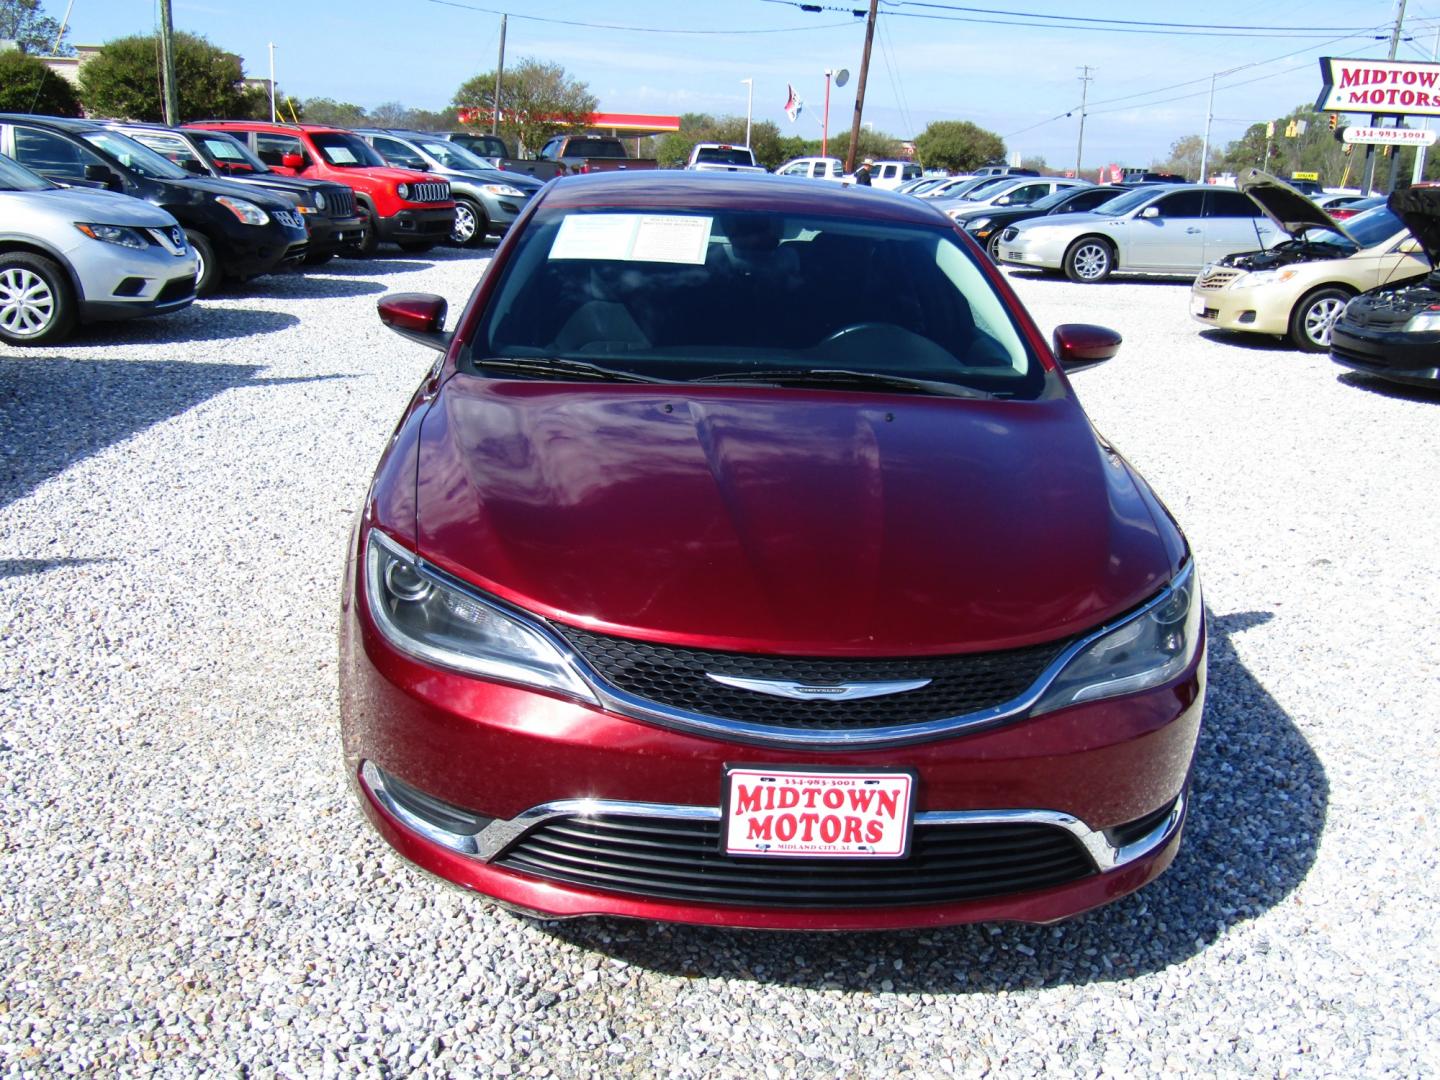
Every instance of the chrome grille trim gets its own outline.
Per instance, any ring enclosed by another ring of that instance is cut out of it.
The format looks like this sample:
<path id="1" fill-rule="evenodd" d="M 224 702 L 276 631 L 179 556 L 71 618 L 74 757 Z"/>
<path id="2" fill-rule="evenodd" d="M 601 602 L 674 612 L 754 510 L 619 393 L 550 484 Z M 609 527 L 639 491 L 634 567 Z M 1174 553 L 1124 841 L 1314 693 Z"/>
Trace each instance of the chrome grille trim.
<path id="1" fill-rule="evenodd" d="M 1243 275 L 1245 271 L 1227 268 L 1217 268 L 1196 279 L 1193 287 L 1204 289 L 1222 289 Z"/>
<path id="2" fill-rule="evenodd" d="M 423 182 L 410 185 L 411 189 L 411 196 L 410 201 L 419 202 L 437 202 L 448 201 L 451 197 L 449 184 L 441 182 Z"/>

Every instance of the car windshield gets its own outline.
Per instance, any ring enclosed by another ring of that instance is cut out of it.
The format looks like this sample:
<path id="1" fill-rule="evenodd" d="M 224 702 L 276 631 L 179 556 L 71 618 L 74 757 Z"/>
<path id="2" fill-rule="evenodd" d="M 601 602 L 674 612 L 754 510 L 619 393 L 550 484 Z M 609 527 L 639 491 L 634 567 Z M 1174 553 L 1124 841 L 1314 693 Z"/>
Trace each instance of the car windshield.
<path id="1" fill-rule="evenodd" d="M 1126 213 L 1148 202 L 1157 195 L 1157 190 L 1150 187 L 1143 187 L 1116 196 L 1094 208 L 1091 212 L 1102 215 L 1116 215 Z"/>
<path id="2" fill-rule="evenodd" d="M 191 174 L 177 166 L 161 155 L 125 135 L 108 130 L 82 132 L 82 137 L 89 143 L 102 151 L 125 168 L 147 178 L 173 180 L 191 178 Z"/>
<path id="3" fill-rule="evenodd" d="M 0 156 L 0 190 L 13 191 L 39 191 L 58 187 L 5 156 Z"/>
<path id="4" fill-rule="evenodd" d="M 269 173 L 271 170 L 243 144 L 228 134 L 214 132 L 201 134 L 195 137 L 201 147 L 220 170 L 238 173 Z"/>
<path id="5" fill-rule="evenodd" d="M 316 132 L 311 134 L 311 141 L 330 166 L 342 168 L 364 168 L 385 166 L 384 160 L 360 137 L 344 132 Z"/>
<path id="6" fill-rule="evenodd" d="M 995 193 L 1001 188 L 1015 185 L 1015 178 L 1007 175 L 1000 175 L 982 179 L 972 187 L 965 188 L 960 192 L 959 197 L 967 201 L 975 201 Z"/>
<path id="7" fill-rule="evenodd" d="M 1406 229 L 1404 222 L 1386 206 L 1380 205 L 1346 220 L 1341 224 L 1346 233 L 1356 241 L 1361 248 L 1367 248 L 1384 242 Z"/>
<path id="8" fill-rule="evenodd" d="M 459 171 L 491 170 L 490 163 L 476 156 L 464 147 L 452 142 L 437 140 L 427 140 L 418 143 L 419 147 L 437 161 L 443 169 Z"/>
<path id="9" fill-rule="evenodd" d="M 496 359 L 532 375 L 542 366 L 602 365 L 608 374 L 630 380 L 707 380 L 782 385 L 819 382 L 843 390 L 911 382 L 910 392 L 1033 398 L 1043 391 L 1047 376 L 980 264 L 945 230 L 922 226 L 752 211 L 701 213 L 658 207 L 629 211 L 543 212 L 521 236 L 471 347 L 470 362 L 481 372 Z"/>

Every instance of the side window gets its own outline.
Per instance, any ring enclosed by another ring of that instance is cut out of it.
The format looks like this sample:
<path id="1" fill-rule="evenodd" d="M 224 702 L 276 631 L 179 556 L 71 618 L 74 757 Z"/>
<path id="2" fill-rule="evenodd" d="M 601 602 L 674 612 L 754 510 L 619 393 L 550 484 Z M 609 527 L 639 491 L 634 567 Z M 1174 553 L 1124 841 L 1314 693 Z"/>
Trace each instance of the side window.
<path id="1" fill-rule="evenodd" d="M 1049 184 L 1026 184 L 1018 187 L 1010 193 L 1010 205 L 1023 206 L 1035 202 L 1049 193 Z"/>
<path id="2" fill-rule="evenodd" d="M 21 164 L 48 177 L 68 181 L 83 181 L 85 164 L 103 164 L 102 160 L 68 140 L 46 131 L 15 126 L 14 131 L 14 156 Z"/>
<path id="3" fill-rule="evenodd" d="M 807 175 L 809 167 L 803 163 L 798 163 L 789 166 L 782 170 L 781 175 L 793 176 L 800 175 Z"/>
<path id="4" fill-rule="evenodd" d="M 922 171 L 919 165 L 905 165 L 902 171 L 902 178 L 907 181 L 921 178 Z"/>
<path id="5" fill-rule="evenodd" d="M 1206 198 L 1205 217 L 1258 218 L 1262 213 L 1257 204 L 1247 196 L 1238 191 L 1217 190 L 1205 192 Z"/>
<path id="6" fill-rule="evenodd" d="M 266 133 L 256 133 L 256 153 L 264 163 L 273 167 L 283 166 L 283 157 L 287 154 L 304 154 L 303 145 L 298 137 Z"/>
<path id="7" fill-rule="evenodd" d="M 422 168 L 425 163 L 423 158 L 410 147 L 396 139 L 377 136 L 373 140 L 372 145 L 388 163 L 409 168 Z"/>
<path id="8" fill-rule="evenodd" d="M 1114 197 L 1115 192 L 1103 189 L 1087 190 L 1065 204 L 1063 211 L 1087 211 L 1096 207 Z"/>
<path id="9" fill-rule="evenodd" d="M 1202 214 L 1204 192 L 1196 191 L 1183 191 L 1170 194 L 1151 205 L 1157 206 L 1162 218 L 1200 218 Z"/>
<path id="10" fill-rule="evenodd" d="M 207 172 L 198 156 L 187 142 L 182 138 L 164 133 L 144 131 L 131 133 L 131 137 L 161 154 L 175 164 L 183 168 L 190 168 L 194 171 Z M 192 162 L 201 164 L 201 168 L 195 171 L 190 164 Z"/>
<path id="11" fill-rule="evenodd" d="M 538 155 L 541 160 L 556 160 L 558 156 L 558 152 L 559 140 L 552 139 L 543 146 Z"/>

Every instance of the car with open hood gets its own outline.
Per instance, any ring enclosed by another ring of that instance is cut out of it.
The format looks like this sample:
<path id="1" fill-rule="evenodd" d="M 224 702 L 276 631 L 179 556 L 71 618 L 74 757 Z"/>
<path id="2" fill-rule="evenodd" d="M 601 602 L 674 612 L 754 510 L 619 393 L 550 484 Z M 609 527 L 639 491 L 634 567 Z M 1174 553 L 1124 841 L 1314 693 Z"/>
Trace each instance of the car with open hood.
<path id="1" fill-rule="evenodd" d="M 983 920 L 1055 921 L 1135 891 L 1163 871 L 1178 847 L 1204 695 L 1205 631 L 1195 558 L 1174 520 L 1131 465 L 1091 427 L 1065 372 L 1113 356 L 1120 336 L 1096 326 L 1065 324 L 1047 341 L 986 255 L 922 200 L 786 178 L 661 171 L 564 177 L 545 187 L 497 250 L 452 330 L 441 296 L 408 293 L 380 299 L 381 320 L 439 353 L 391 437 L 348 544 L 340 633 L 341 724 L 347 772 L 368 819 L 402 855 L 444 878 L 526 911 L 783 929 L 883 929 Z"/>
<path id="2" fill-rule="evenodd" d="M 1340 223 L 1288 183 L 1252 167 L 1239 176 L 1238 185 L 1289 238 L 1269 248 L 1232 254 L 1205 265 L 1193 283 L 1190 302 L 1192 319 L 1204 325 L 1223 330 L 1284 337 L 1301 350 L 1323 352 L 1330 348 L 1331 328 L 1351 297 L 1397 278 L 1412 278 L 1430 267 L 1420 245 L 1400 217 L 1386 207 L 1378 207 Z"/>
<path id="3" fill-rule="evenodd" d="M 1387 209 L 1402 220 L 1428 260 L 1430 265 L 1416 274 L 1384 284 L 1350 300 L 1334 327 L 1331 338 L 1331 358 L 1346 367 L 1396 382 L 1431 387 L 1440 386 L 1440 269 L 1440 193 L 1440 188 L 1419 186 L 1390 194 Z"/>

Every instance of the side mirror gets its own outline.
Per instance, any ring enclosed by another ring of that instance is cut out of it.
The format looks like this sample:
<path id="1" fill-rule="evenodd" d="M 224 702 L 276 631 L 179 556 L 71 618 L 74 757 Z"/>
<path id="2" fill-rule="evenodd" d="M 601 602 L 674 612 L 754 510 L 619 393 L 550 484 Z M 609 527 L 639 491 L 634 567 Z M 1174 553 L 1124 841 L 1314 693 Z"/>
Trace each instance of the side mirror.
<path id="1" fill-rule="evenodd" d="M 281 155 L 281 163 L 283 167 L 295 170 L 301 170 L 305 168 L 305 158 L 301 153 L 286 153 Z"/>
<path id="2" fill-rule="evenodd" d="M 199 160 L 195 158 L 189 158 L 182 163 L 182 167 L 190 173 L 203 176 L 208 174 L 204 164 Z"/>
<path id="3" fill-rule="evenodd" d="M 1143 219 L 1155 219 L 1161 217 L 1160 210 L 1157 206 L 1152 205 L 1144 208 L 1139 216 Z"/>
<path id="4" fill-rule="evenodd" d="M 412 164 L 404 166 L 422 172 L 427 172 L 431 171 L 431 165 L 423 160 L 417 160 Z"/>
<path id="5" fill-rule="evenodd" d="M 1115 356 L 1123 340 L 1119 333 L 1104 327 L 1088 324 L 1063 324 L 1055 329 L 1053 337 L 1054 351 L 1062 369 L 1068 372 L 1092 366 Z"/>
<path id="6" fill-rule="evenodd" d="M 376 305 L 381 322 L 406 338 L 442 352 L 447 351 L 453 335 L 443 330 L 447 309 L 447 301 L 438 295 L 422 293 L 393 293 L 382 297 Z"/>
<path id="7" fill-rule="evenodd" d="M 123 191 L 123 185 L 119 176 L 110 168 L 102 164 L 86 164 L 84 168 L 84 179 L 89 182 L 101 184 L 108 190 L 117 191 Z"/>
<path id="8" fill-rule="evenodd" d="M 1407 237 L 1399 243 L 1397 250 L 1403 254 L 1422 254 L 1424 249 L 1418 240 L 1413 237 Z"/>
<path id="9" fill-rule="evenodd" d="M 995 202 L 995 205 L 1000 206 L 1006 206 L 1010 205 L 1012 201 L 1011 196 L 1007 195 L 999 197 Z"/>

